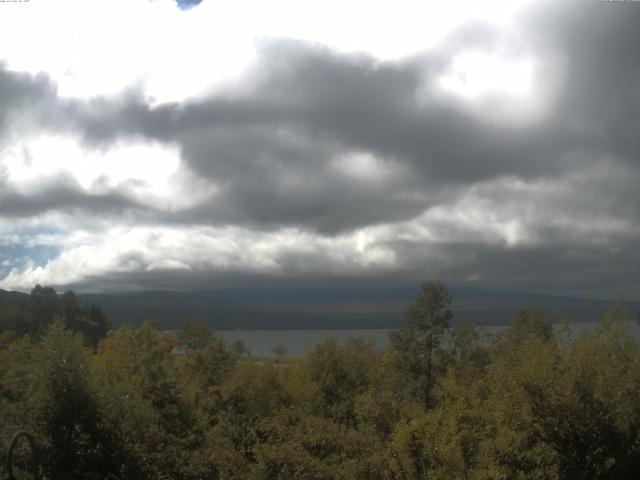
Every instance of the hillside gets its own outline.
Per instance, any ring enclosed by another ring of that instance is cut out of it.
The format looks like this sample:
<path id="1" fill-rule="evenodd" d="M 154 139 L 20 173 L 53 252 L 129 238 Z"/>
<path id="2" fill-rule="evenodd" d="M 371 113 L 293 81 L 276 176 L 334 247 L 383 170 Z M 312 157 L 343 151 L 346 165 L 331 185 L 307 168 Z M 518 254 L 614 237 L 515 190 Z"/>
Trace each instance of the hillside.
<path id="1" fill-rule="evenodd" d="M 83 305 L 96 304 L 107 314 L 114 326 L 126 323 L 138 324 L 145 320 L 156 320 L 161 328 L 175 328 L 187 320 L 198 321 L 218 330 L 233 329 L 339 329 L 394 328 L 401 324 L 405 307 L 413 300 L 415 293 L 413 289 L 365 290 L 311 289 L 299 290 L 270 289 L 236 290 L 229 289 L 191 292 L 165 291 L 154 291 L 108 294 L 78 294 L 78 300 Z M 552 322 L 558 322 L 567 316 L 575 322 L 590 322 L 596 320 L 599 311 L 614 305 L 613 301 L 597 300 L 591 305 L 582 299 L 516 292 L 453 289 L 453 323 L 467 320 L 478 325 L 503 325 L 509 323 L 519 308 L 541 306 Z M 21 298 L 25 293 L 0 291 L 0 301 L 6 302 Z M 629 302 L 631 312 L 640 310 L 640 302 Z"/>

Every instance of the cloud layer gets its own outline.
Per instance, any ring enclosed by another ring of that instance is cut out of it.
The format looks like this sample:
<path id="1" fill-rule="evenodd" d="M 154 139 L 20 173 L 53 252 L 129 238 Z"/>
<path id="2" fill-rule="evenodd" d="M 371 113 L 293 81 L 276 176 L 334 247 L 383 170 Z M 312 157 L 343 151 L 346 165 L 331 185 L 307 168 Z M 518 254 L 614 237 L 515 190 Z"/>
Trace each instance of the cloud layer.
<path id="1" fill-rule="evenodd" d="M 640 108 L 640 60 L 631 48 L 640 41 L 640 7 L 596 2 L 571 2 L 565 5 L 533 3 L 506 25 L 471 20 L 456 27 L 434 46 L 393 58 L 350 52 L 305 40 L 261 39 L 251 64 L 231 81 L 174 102 L 156 102 L 143 85 L 133 83 L 122 92 L 95 96 L 64 96 L 46 73 L 31 75 L 0 67 L 0 251 L 22 245 L 54 251 L 47 260 L 12 255 L 0 269 L 0 288 L 30 288 L 36 281 L 90 290 L 128 288 L 204 288 L 214 285 L 272 282 L 291 285 L 332 283 L 417 282 L 427 277 L 528 290 L 609 294 L 640 283 L 638 279 L 640 228 L 640 137 L 635 117 Z M 201 62 L 216 62 L 201 48 Z M 193 15 L 207 3 L 180 15 Z"/>

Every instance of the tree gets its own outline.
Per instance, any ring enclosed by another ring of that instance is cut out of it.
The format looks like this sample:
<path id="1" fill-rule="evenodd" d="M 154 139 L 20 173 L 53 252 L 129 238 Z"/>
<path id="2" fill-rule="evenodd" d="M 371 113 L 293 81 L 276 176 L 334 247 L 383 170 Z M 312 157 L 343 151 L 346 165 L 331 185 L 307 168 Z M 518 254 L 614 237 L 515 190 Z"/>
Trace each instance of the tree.
<path id="1" fill-rule="evenodd" d="M 357 418 L 355 410 L 355 401 L 358 396 L 366 392 L 368 385 L 368 371 L 374 355 L 372 342 L 359 339 L 350 339 L 341 346 L 334 337 L 317 346 L 305 356 L 298 370 L 298 390 L 295 397 L 304 402 L 310 407 L 310 412 L 314 412 L 341 424 L 351 427 L 355 426 Z"/>
<path id="2" fill-rule="evenodd" d="M 29 428 L 36 435 L 41 447 L 41 463 L 47 478 L 70 478 L 105 479 L 121 478 L 122 456 L 110 426 L 104 419 L 90 387 L 88 365 L 89 360 L 82 345 L 82 337 L 66 331 L 61 321 L 56 321 L 51 326 L 46 335 L 34 349 L 34 381 L 29 392 L 27 404 L 32 423 Z"/>
<path id="3" fill-rule="evenodd" d="M 250 351 L 245 341 L 241 339 L 234 340 L 231 346 L 231 350 L 239 357 L 243 356 L 244 355 L 250 356 Z"/>
<path id="4" fill-rule="evenodd" d="M 178 342 L 187 350 L 198 350 L 203 348 L 210 344 L 216 337 L 213 331 L 207 326 L 201 323 L 194 321 L 186 321 L 178 333 Z"/>
<path id="5" fill-rule="evenodd" d="M 442 349 L 442 340 L 452 316 L 450 309 L 452 298 L 444 284 L 440 281 L 429 281 L 423 284 L 421 292 L 414 303 L 405 310 L 406 323 L 398 330 L 390 334 L 391 345 L 397 366 L 408 373 L 414 384 L 414 393 L 418 395 L 426 409 L 432 405 L 432 389 L 435 378 L 435 359 Z"/>
<path id="6" fill-rule="evenodd" d="M 17 336 L 27 335 L 33 340 L 39 339 L 45 335 L 49 327 L 56 321 L 61 321 L 65 329 L 74 333 L 81 333 L 84 337 L 85 344 L 95 348 L 101 339 L 105 337 L 110 327 L 108 320 L 100 308 L 94 305 L 84 308 L 79 305 L 77 298 L 73 291 L 68 291 L 61 295 L 57 294 L 54 288 L 46 286 L 36 285 L 32 290 L 29 296 L 4 306 L 0 306 L 0 330 L 13 332 Z"/>
<path id="7" fill-rule="evenodd" d="M 578 478 L 622 480 L 637 478 L 640 465 L 640 355 L 637 344 L 629 332 L 626 314 L 618 319 L 615 309 L 606 313 L 593 330 L 585 333 L 567 349 L 559 352 L 550 373 L 542 378 L 532 374 L 522 380 L 522 387 L 527 393 L 527 397 L 534 420 L 533 434 L 541 441 L 554 449 L 561 478 Z"/>
<path id="8" fill-rule="evenodd" d="M 106 423 L 118 434 L 119 442 L 126 453 L 126 473 L 119 478 L 175 478 L 188 479 L 183 470 L 189 467 L 188 459 L 193 450 L 202 444 L 202 440 L 192 406 L 179 381 L 185 381 L 191 377 L 176 369 L 175 362 L 183 357 L 172 353 L 176 345 L 175 337 L 157 331 L 149 321 L 138 327 L 124 326 L 113 332 L 98 347 L 91 378 L 99 407 L 105 414 Z"/>
<path id="9" fill-rule="evenodd" d="M 288 352 L 288 350 L 285 346 L 280 345 L 276 345 L 271 348 L 272 353 L 276 356 L 276 361 L 278 362 L 280 361 L 282 357 L 286 356 Z"/>
<path id="10" fill-rule="evenodd" d="M 19 332 L 28 334 L 33 338 L 38 338 L 42 336 L 51 323 L 53 323 L 58 305 L 58 298 L 55 290 L 51 287 L 42 286 L 38 284 L 33 288 L 27 301 L 22 320 L 26 326 L 26 332 Z"/>
<path id="11" fill-rule="evenodd" d="M 538 307 L 529 312 L 527 309 L 521 309 L 517 314 L 508 329 L 501 333 L 500 338 L 503 344 L 514 348 L 519 346 L 531 336 L 537 337 L 544 341 L 550 340 L 553 335 L 553 330 L 551 322 L 546 318 L 542 309 Z"/>

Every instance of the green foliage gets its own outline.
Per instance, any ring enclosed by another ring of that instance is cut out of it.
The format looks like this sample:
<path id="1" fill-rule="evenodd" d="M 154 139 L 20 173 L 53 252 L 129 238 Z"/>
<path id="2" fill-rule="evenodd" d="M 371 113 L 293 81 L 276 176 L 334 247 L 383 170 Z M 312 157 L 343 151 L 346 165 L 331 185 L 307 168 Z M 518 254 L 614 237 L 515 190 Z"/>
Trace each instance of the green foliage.
<path id="1" fill-rule="evenodd" d="M 370 366 L 374 358 L 373 343 L 354 338 L 340 346 L 335 339 L 331 339 L 316 346 L 304 359 L 300 366 L 298 373 L 298 381 L 299 397 L 305 400 L 311 412 L 322 415 L 346 426 L 354 427 L 356 423 L 355 400 L 357 396 L 365 392 L 367 388 Z"/>
<path id="2" fill-rule="evenodd" d="M 55 321 L 60 321 L 66 329 L 72 332 L 82 334 L 86 345 L 95 347 L 101 339 L 105 337 L 109 329 L 109 323 L 105 315 L 97 306 L 93 305 L 81 308 L 73 291 L 68 291 L 61 295 L 57 294 L 54 288 L 36 285 L 27 298 L 7 304 L 0 303 L 0 331 L 4 335 L 27 336 L 32 339 L 41 338 Z"/>
<path id="3" fill-rule="evenodd" d="M 436 378 L 442 367 L 440 363 L 444 336 L 449 326 L 448 322 L 452 316 L 450 309 L 452 298 L 443 283 L 438 281 L 432 281 L 424 283 L 420 294 L 414 303 L 409 306 L 405 312 L 406 322 L 404 326 L 390 335 L 393 357 L 399 371 L 405 373 L 413 395 L 422 401 L 426 409 L 433 405 L 433 389 Z"/>
<path id="4" fill-rule="evenodd" d="M 376 351 L 372 342 L 355 339 L 342 343 L 329 339 L 301 357 L 261 361 L 247 357 L 244 345 L 228 345 L 208 327 L 189 321 L 177 332 L 161 332 L 152 324 L 120 327 L 93 346 L 101 334 L 89 335 L 89 325 L 105 325 L 100 311 L 79 308 L 73 294 L 56 295 L 52 289 L 37 286 L 29 300 L 0 307 L 0 364 L 0 454 L 15 429 L 32 431 L 41 450 L 43 479 L 178 479 L 281 480 L 312 479 L 433 480 L 546 479 L 636 479 L 640 461 L 640 350 L 627 331 L 628 314 L 618 308 L 603 316 L 597 327 L 572 340 L 566 327 L 555 332 L 541 310 L 519 312 L 511 326 L 489 341 L 473 325 L 462 323 L 449 329 L 451 299 L 441 282 L 429 282 L 407 312 L 407 322 L 384 352 Z"/>
<path id="5" fill-rule="evenodd" d="M 530 313 L 525 309 L 520 310 L 509 327 L 500 334 L 498 341 L 498 345 L 506 348 L 516 348 L 532 336 L 547 341 L 551 339 L 553 335 L 553 331 L 551 323 L 545 316 L 541 308 L 536 308 Z"/>
<path id="6" fill-rule="evenodd" d="M 190 405 L 185 399 L 180 385 L 175 377 L 175 358 L 172 353 L 177 341 L 170 335 L 162 335 L 148 322 L 137 328 L 125 326 L 110 335 L 100 346 L 94 367 L 94 380 L 98 401 L 109 423 L 118 433 L 118 439 L 129 454 L 128 463 L 130 470 L 138 475 L 143 474 L 151 478 L 160 478 L 164 475 L 177 476 L 188 460 L 191 448 L 199 444 L 197 423 Z"/>
<path id="7" fill-rule="evenodd" d="M 63 324 L 59 321 L 51 326 L 46 335 L 33 349 L 32 379 L 25 402 L 26 411 L 30 416 L 28 428 L 36 434 L 40 441 L 42 467 L 47 478 L 119 478 L 120 465 L 119 453 L 114 441 L 110 427 L 99 410 L 89 384 L 89 358 L 83 347 L 82 338 L 65 331 Z"/>

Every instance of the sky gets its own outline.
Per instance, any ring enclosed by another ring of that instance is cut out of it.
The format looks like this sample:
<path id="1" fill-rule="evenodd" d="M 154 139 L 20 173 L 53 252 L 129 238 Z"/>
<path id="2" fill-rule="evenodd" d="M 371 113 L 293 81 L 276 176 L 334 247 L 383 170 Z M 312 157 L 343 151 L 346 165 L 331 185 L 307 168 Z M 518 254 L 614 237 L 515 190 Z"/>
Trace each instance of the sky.
<path id="1" fill-rule="evenodd" d="M 640 298 L 640 60 L 640 2 L 499 0 L 450 2 L 294 0 L 247 1 L 91 0 L 0 2 L 0 289 L 28 290 L 37 283 L 89 292 L 141 289 L 202 289 L 232 287 L 398 287 L 434 278 L 471 287 L 607 297 L 631 288 L 631 298 Z"/>

